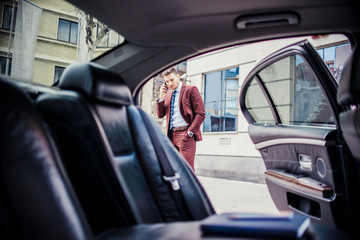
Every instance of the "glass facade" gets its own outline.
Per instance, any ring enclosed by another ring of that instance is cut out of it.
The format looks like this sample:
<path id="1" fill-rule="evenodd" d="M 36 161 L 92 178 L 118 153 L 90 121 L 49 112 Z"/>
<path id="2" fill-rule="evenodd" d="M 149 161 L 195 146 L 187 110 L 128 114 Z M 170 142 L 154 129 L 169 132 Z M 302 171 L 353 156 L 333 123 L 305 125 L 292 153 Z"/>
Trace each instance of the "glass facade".
<path id="1" fill-rule="evenodd" d="M 238 119 L 238 97 L 239 85 L 238 81 L 239 67 L 233 68 L 221 71 L 205 74 L 205 95 L 204 100 L 206 117 L 203 126 L 203 132 L 210 132 L 237 131 Z"/>

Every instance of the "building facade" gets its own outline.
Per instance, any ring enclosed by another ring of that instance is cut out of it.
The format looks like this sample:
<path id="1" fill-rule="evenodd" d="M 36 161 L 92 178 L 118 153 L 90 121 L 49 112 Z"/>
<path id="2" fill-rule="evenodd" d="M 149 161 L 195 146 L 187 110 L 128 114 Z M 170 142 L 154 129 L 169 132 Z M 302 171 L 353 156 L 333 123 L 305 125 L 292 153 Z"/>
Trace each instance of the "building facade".
<path id="1" fill-rule="evenodd" d="M 27 76 L 25 80 L 33 81 L 35 83 L 50 86 L 58 81 L 64 68 L 70 64 L 84 59 L 79 59 L 79 49 L 85 44 L 85 40 L 80 38 L 81 25 L 80 27 L 81 11 L 74 6 L 62 0 L 31 0 L 25 2 L 26 4 L 22 5 L 22 13 L 26 22 L 26 14 L 32 14 L 31 9 L 40 9 L 40 13 L 36 36 L 36 48 L 34 56 L 26 56 L 28 61 L 33 61 L 33 71 L 32 76 Z M 0 2 L 0 73 L 12 76 L 11 69 L 11 63 L 13 59 L 14 49 L 14 39 L 16 31 L 16 21 L 21 14 L 18 10 L 19 6 L 21 0 L 6 0 Z M 95 50 L 94 57 L 101 54 L 124 41 L 123 37 L 110 29 L 107 33 L 101 40 Z M 94 19 L 95 24 L 93 32 L 97 34 L 98 22 Z M 30 41 L 30 39 L 26 39 L 27 32 L 25 32 L 25 41 Z M 13 26 L 13 31 L 10 31 L 11 21 Z"/>

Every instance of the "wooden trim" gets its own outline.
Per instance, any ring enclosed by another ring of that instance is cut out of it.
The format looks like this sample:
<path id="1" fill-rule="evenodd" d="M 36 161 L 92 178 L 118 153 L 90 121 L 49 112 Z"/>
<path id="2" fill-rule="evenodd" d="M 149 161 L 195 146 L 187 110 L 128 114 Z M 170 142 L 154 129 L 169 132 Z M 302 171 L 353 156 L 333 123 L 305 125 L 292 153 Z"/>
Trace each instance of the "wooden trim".
<path id="1" fill-rule="evenodd" d="M 288 173 L 284 170 L 276 169 L 270 169 L 272 170 L 265 171 L 265 175 L 266 179 L 278 184 L 283 185 L 289 188 L 289 189 L 293 189 L 297 190 L 313 195 L 320 197 L 328 198 L 333 195 L 333 191 L 332 187 L 325 184 L 309 177 L 301 175 L 296 175 Z"/>

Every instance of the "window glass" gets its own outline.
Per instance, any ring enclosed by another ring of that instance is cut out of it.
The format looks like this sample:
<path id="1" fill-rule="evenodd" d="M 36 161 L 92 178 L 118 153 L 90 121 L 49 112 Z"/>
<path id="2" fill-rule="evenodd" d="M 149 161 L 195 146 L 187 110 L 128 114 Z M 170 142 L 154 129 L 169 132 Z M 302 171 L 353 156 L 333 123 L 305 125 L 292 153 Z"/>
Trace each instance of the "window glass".
<path id="1" fill-rule="evenodd" d="M 259 73 L 259 77 L 263 82 L 273 101 L 283 124 L 333 124 L 332 112 L 326 101 L 323 93 L 320 87 L 316 76 L 309 65 L 301 55 L 292 55 L 274 63 L 268 66 Z M 260 118 L 266 118 L 264 116 Z"/>
<path id="2" fill-rule="evenodd" d="M 289 122 L 292 109 L 293 111 L 293 102 L 291 101 L 291 97 L 293 94 L 290 87 L 291 83 L 293 83 L 293 69 L 291 69 L 292 64 L 290 63 L 294 58 L 288 57 L 272 64 L 264 69 L 259 73 L 260 78 L 269 92 L 280 115 L 283 123 Z"/>
<path id="3" fill-rule="evenodd" d="M 70 22 L 70 42 L 76 44 L 77 42 L 78 28 L 78 24 L 74 22 Z"/>
<path id="4" fill-rule="evenodd" d="M 335 47 L 333 46 L 334 47 L 330 47 L 323 49 L 324 51 L 324 60 L 325 62 L 329 61 L 333 61 L 335 56 Z"/>
<path id="5" fill-rule="evenodd" d="M 205 74 L 205 88 L 204 95 L 205 93 L 204 101 L 205 109 L 204 132 L 236 131 L 237 131 L 238 101 L 238 80 L 239 68 L 237 67 L 221 71 Z"/>
<path id="6" fill-rule="evenodd" d="M 6 70 L 6 66 L 7 58 L 5 57 L 1 57 L 0 55 L 0 72 L 1 74 L 5 74 Z M 11 71 L 11 59 L 9 59 L 9 64 L 8 71 Z"/>
<path id="7" fill-rule="evenodd" d="M 76 44 L 77 43 L 78 25 L 77 23 L 62 19 L 59 19 L 58 34 L 58 40 L 62 40 L 63 41 L 72 43 Z"/>
<path id="8" fill-rule="evenodd" d="M 6 5 L 4 5 L 3 20 L 2 24 L 2 28 L 5 29 L 10 30 L 11 24 L 11 19 L 13 8 L 13 7 Z M 15 8 L 15 9 L 15 15 L 13 19 L 13 32 L 15 29 L 16 22 L 17 8 Z"/>
<path id="9" fill-rule="evenodd" d="M 253 118 L 255 122 L 260 123 L 264 123 L 275 124 L 275 120 L 272 113 L 268 103 L 266 99 L 265 100 L 265 96 L 257 82 L 257 78 L 254 78 L 247 89 L 245 97 L 245 105 L 247 109 Z"/>
<path id="10" fill-rule="evenodd" d="M 62 74 L 65 69 L 64 67 L 56 66 L 55 65 L 54 76 L 54 83 L 52 84 L 57 84 L 59 81 Z"/>
<path id="11" fill-rule="evenodd" d="M 58 40 L 67 41 L 69 41 L 69 34 L 70 26 L 70 22 L 62 19 L 59 19 L 58 32 Z"/>

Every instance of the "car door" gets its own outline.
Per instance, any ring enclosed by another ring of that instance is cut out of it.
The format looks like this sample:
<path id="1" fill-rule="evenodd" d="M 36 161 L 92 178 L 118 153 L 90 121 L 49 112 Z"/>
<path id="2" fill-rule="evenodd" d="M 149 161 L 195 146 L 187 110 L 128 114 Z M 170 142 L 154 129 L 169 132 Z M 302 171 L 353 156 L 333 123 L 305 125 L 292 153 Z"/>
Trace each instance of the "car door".
<path id="1" fill-rule="evenodd" d="M 348 167 L 344 160 L 346 152 L 338 127 L 338 115 L 341 109 L 336 102 L 336 95 L 337 85 L 334 78 L 315 50 L 307 40 L 292 45 L 276 52 L 259 63 L 252 71 L 245 80 L 240 93 L 240 103 L 241 109 L 249 124 L 248 132 L 256 148 L 260 153 L 266 167 L 265 180 L 273 200 L 279 210 L 293 210 L 310 216 L 313 222 L 322 223 L 344 229 L 348 226 L 348 216 L 350 209 L 348 202 L 349 196 L 345 171 Z"/>

